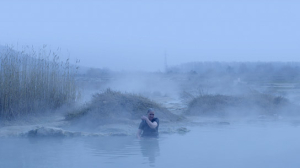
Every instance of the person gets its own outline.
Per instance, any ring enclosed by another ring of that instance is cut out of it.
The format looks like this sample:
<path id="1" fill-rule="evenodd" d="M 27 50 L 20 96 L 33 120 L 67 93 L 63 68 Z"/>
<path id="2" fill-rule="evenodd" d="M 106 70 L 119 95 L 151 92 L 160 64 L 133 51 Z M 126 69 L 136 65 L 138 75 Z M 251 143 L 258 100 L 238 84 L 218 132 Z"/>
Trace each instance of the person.
<path id="1" fill-rule="evenodd" d="M 154 117 L 155 112 L 154 111 L 151 107 L 147 112 L 147 116 L 142 116 L 141 118 L 142 120 L 139 126 L 139 128 L 137 134 L 137 138 L 146 137 L 158 137 L 158 136 L 159 119 Z"/>

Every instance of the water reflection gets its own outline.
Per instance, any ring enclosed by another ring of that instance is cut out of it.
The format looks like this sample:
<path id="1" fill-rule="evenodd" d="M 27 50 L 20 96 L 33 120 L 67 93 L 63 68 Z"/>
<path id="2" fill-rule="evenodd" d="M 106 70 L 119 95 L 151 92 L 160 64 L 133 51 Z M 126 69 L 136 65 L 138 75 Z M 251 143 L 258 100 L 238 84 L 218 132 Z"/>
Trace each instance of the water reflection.
<path id="1" fill-rule="evenodd" d="M 160 154 L 159 143 L 159 139 L 144 139 L 138 140 L 133 137 L 128 137 L 108 137 L 94 138 L 90 138 L 86 139 L 84 144 L 86 148 L 90 149 L 90 150 L 94 156 L 99 156 L 102 158 L 106 158 L 104 162 L 108 164 L 112 164 L 117 165 L 116 160 L 122 160 L 124 165 L 124 162 L 128 162 L 132 163 L 132 161 L 137 162 L 133 158 L 132 156 L 137 156 L 135 159 L 141 159 L 138 162 L 142 163 L 143 161 L 142 157 L 147 158 L 148 162 L 142 164 L 148 164 L 154 167 L 156 158 Z"/>
<path id="2" fill-rule="evenodd" d="M 70 167 L 74 168 L 91 167 L 128 167 L 133 168 L 154 167 L 170 167 L 175 168 L 184 166 L 191 167 L 198 164 L 201 167 L 222 167 L 226 168 L 239 167 L 249 168 L 258 167 L 265 167 L 280 168 L 284 167 L 293 168 L 298 168 L 300 164 L 298 157 L 300 149 L 299 143 L 300 139 L 299 132 L 299 127 L 293 127 L 285 125 L 281 125 L 273 124 L 259 126 L 257 123 L 252 126 L 246 126 L 240 125 L 217 129 L 214 127 L 194 127 L 190 133 L 183 136 L 178 134 L 173 134 L 162 136 L 158 139 L 147 139 L 137 140 L 134 136 L 118 137 L 90 137 L 68 138 L 0 138 L 0 168 L 42 168 L 61 168 Z"/>
<path id="3" fill-rule="evenodd" d="M 89 138 L 85 139 L 85 146 L 91 150 L 95 154 L 93 155 L 106 156 L 112 156 L 117 157 L 124 156 L 128 156 L 133 154 L 136 153 L 134 148 L 131 148 L 135 146 L 135 144 L 134 137 L 133 137 L 127 136 L 129 137 L 107 137 L 93 138 Z"/>
<path id="4" fill-rule="evenodd" d="M 145 139 L 142 139 L 139 141 L 141 149 L 142 156 L 148 158 L 150 166 L 155 166 L 155 160 L 158 155 L 159 157 L 160 152 L 159 145 L 159 140 L 156 138 L 149 138 Z"/>

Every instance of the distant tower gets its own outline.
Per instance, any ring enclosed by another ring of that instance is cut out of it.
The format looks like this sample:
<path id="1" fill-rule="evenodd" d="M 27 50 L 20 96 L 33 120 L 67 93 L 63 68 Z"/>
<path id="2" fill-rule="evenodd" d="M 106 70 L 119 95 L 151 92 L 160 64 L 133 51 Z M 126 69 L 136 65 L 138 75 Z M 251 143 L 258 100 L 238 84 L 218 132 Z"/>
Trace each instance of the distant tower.
<path id="1" fill-rule="evenodd" d="M 167 58 L 167 53 L 165 49 L 164 54 L 164 65 L 165 71 L 166 73 L 168 69 Z"/>

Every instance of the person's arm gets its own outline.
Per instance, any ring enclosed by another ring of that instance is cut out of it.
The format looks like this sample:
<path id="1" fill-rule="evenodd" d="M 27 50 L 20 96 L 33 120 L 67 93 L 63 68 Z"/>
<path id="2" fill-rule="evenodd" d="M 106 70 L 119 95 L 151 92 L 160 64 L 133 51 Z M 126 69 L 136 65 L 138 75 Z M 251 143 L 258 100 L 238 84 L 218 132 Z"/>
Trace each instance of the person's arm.
<path id="1" fill-rule="evenodd" d="M 141 137 L 142 130 L 140 129 L 139 128 L 136 135 L 139 140 Z"/>
<path id="2" fill-rule="evenodd" d="M 146 122 L 149 126 L 150 128 L 155 129 L 157 126 L 158 125 L 156 121 L 152 122 L 145 116 L 143 116 L 142 119 L 146 121 Z"/>

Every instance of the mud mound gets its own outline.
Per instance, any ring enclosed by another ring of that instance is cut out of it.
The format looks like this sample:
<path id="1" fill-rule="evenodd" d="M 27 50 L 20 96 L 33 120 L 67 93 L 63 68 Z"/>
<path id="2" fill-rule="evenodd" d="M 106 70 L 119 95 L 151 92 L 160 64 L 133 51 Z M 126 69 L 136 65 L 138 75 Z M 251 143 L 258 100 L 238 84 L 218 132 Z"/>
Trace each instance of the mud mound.
<path id="1" fill-rule="evenodd" d="M 193 99 L 188 105 L 188 109 L 185 113 L 189 115 L 213 115 L 217 116 L 236 115 L 243 115 L 241 116 L 250 115 L 294 115 L 298 114 L 297 110 L 299 107 L 289 102 L 286 98 L 279 96 L 275 96 L 267 94 L 253 93 L 255 94 L 251 94 L 240 96 L 216 95 L 202 95 L 198 97 Z"/>
<path id="2" fill-rule="evenodd" d="M 141 116 L 146 114 L 148 108 L 154 108 L 156 117 L 162 120 L 177 121 L 182 118 L 173 114 L 167 109 L 156 103 L 144 97 L 138 95 L 118 92 L 108 89 L 103 93 L 94 95 L 90 103 L 87 104 L 83 107 L 79 109 L 69 113 L 66 116 L 66 120 L 75 121 L 81 120 L 82 121 L 84 120 L 89 123 L 93 123 L 103 124 L 121 122 L 130 122 L 130 120 L 135 120 L 140 119 Z"/>
<path id="3" fill-rule="evenodd" d="M 67 131 L 60 128 L 50 127 L 37 127 L 25 133 L 19 135 L 22 137 L 43 137 L 47 138 L 62 137 L 91 137 L 110 136 L 128 136 L 131 135 L 124 132 L 120 132 L 102 133 L 89 133 L 81 132 Z"/>

